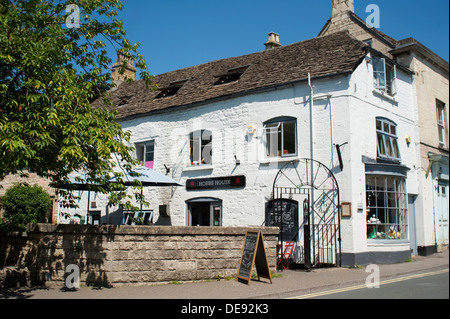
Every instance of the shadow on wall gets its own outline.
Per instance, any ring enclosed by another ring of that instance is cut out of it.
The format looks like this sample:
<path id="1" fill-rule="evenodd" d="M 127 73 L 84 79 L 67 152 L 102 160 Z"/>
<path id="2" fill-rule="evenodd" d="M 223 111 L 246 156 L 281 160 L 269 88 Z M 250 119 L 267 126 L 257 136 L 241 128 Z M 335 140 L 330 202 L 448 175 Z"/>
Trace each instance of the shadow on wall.
<path id="1" fill-rule="evenodd" d="M 110 287 L 117 285 L 142 284 L 177 281 L 206 280 L 235 275 L 240 258 L 244 238 L 247 231 L 264 231 L 269 266 L 274 270 L 276 266 L 276 247 L 279 231 L 279 227 L 206 227 L 160 226 L 66 225 L 39 224 L 29 225 L 27 234 L 0 236 L 0 285 L 8 283 L 11 287 L 30 286 L 34 287 L 48 284 L 52 286 L 67 287 L 66 280 L 70 280 L 76 276 L 75 270 L 79 270 L 79 282 L 91 287 Z"/>
<path id="2" fill-rule="evenodd" d="M 64 285 L 66 278 L 72 272 L 66 272 L 68 265 L 77 265 L 80 271 L 80 281 L 89 286 L 98 287 L 111 287 L 104 266 L 106 258 L 104 244 L 114 240 L 114 232 L 116 227 L 112 226 L 105 228 L 93 226 L 70 225 L 69 229 L 62 225 L 40 224 L 38 225 L 29 225 L 28 234 L 17 233 L 0 236 L 0 267 L 0 287 L 7 288 L 30 286 L 42 286 L 49 282 L 60 282 Z"/>

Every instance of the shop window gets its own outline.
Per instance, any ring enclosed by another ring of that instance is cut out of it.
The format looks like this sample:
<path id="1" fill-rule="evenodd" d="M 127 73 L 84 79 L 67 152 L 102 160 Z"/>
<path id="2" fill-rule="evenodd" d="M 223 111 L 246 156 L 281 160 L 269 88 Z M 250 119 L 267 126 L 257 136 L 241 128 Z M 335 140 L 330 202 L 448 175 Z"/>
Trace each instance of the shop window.
<path id="1" fill-rule="evenodd" d="M 266 122 L 264 126 L 265 132 L 265 139 L 266 157 L 286 157 L 293 156 L 297 155 L 297 130 L 296 119 L 292 118 L 283 118 L 279 119 L 276 119 Z"/>
<path id="2" fill-rule="evenodd" d="M 392 96 L 396 95 L 397 91 L 396 78 L 397 77 L 396 72 L 396 66 L 386 61 L 386 59 L 378 57 L 373 57 L 373 63 L 374 85 L 375 89 Z"/>
<path id="3" fill-rule="evenodd" d="M 207 165 L 212 164 L 212 135 L 211 131 L 207 130 L 199 130 L 191 133 L 189 138 L 190 142 L 190 162 L 192 166 L 201 165 Z"/>
<path id="4" fill-rule="evenodd" d="M 154 165 L 154 160 L 155 142 L 154 140 L 143 143 L 140 143 L 135 145 L 137 159 L 138 159 L 141 166 L 144 166 L 148 168 L 153 169 Z"/>
<path id="5" fill-rule="evenodd" d="M 367 215 L 367 238 L 372 239 L 393 239 L 391 240 L 407 239 L 407 194 L 405 188 L 405 178 L 396 176 L 372 175 L 366 175 L 366 193 Z"/>
<path id="6" fill-rule="evenodd" d="M 397 127 L 395 123 L 389 120 L 381 118 L 377 118 L 376 121 L 377 143 L 377 157 L 379 158 L 391 160 L 399 162 L 401 160 L 398 143 L 397 131 Z"/>

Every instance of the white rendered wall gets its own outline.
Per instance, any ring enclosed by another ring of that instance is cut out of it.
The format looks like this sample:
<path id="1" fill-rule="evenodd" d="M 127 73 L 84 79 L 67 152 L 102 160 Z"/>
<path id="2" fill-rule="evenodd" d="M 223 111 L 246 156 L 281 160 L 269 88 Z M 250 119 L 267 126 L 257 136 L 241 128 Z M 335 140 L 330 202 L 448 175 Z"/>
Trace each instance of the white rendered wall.
<path id="1" fill-rule="evenodd" d="M 281 165 L 296 158 L 310 158 L 310 89 L 307 82 L 298 84 L 184 109 L 176 109 L 149 116 L 144 116 L 121 122 L 123 129 L 131 133 L 133 144 L 155 139 L 154 170 L 164 174 L 166 170 L 164 164 L 171 169 L 169 176 L 185 185 L 187 179 L 239 175 L 246 175 L 246 187 L 237 189 L 187 191 L 185 187 L 163 188 L 145 188 L 144 193 L 155 213 L 154 222 L 159 220 L 159 205 L 169 204 L 171 226 L 187 226 L 187 200 L 199 197 L 211 197 L 222 199 L 222 226 L 237 226 L 262 225 L 265 220 L 265 203 L 270 199 L 274 179 Z M 407 181 L 407 193 L 418 194 L 417 175 L 415 168 L 417 158 L 414 101 L 414 96 L 409 75 L 398 70 L 397 95 L 394 102 L 373 92 L 373 79 L 371 62 L 363 61 L 353 74 L 314 80 L 312 84 L 316 98 L 313 109 L 314 159 L 324 164 L 334 173 L 339 184 L 341 202 L 352 202 L 352 217 L 341 219 L 342 252 L 363 252 L 371 249 L 379 250 L 378 244 L 370 248 L 366 239 L 365 166 L 361 156 L 377 159 L 377 145 L 375 119 L 379 116 L 388 118 L 396 123 L 402 164 L 410 168 Z M 271 119 L 283 116 L 297 118 L 298 156 L 272 163 L 264 157 L 263 123 Z M 189 133 L 205 128 L 212 131 L 213 156 L 212 165 L 201 167 L 188 166 Z M 342 147 L 344 170 L 340 170 L 335 145 L 349 143 Z M 397 245 L 383 245 L 384 249 L 403 249 L 408 243 Z M 86 193 L 80 203 L 80 211 L 85 210 L 87 197 Z M 255 134 L 246 134 L 249 124 L 256 128 Z M 413 142 L 407 146 L 404 135 L 410 135 Z M 235 155 L 240 161 L 241 165 L 235 165 Z M 114 207 L 108 213 L 114 215 Z"/>

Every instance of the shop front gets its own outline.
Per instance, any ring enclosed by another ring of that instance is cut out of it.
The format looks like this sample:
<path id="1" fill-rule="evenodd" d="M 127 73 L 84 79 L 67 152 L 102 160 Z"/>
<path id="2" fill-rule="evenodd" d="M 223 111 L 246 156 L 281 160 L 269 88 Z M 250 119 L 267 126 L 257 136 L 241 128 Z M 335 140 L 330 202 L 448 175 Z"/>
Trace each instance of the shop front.
<path id="1" fill-rule="evenodd" d="M 401 164 L 385 163 L 366 163 L 365 167 L 366 171 L 366 225 L 367 253 L 363 253 L 355 256 L 355 260 L 356 264 L 377 263 L 386 263 L 403 262 L 411 258 L 411 247 L 410 242 L 411 234 L 410 229 L 416 228 L 411 224 L 415 219 L 408 214 L 414 214 L 414 209 L 409 203 L 407 188 L 407 176 L 409 168 Z"/>

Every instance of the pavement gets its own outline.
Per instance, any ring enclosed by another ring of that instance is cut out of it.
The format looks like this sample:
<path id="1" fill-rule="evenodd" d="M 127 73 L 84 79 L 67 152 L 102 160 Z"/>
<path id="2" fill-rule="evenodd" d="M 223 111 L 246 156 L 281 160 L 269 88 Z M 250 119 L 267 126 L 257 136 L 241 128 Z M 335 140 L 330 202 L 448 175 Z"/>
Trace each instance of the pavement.
<path id="1" fill-rule="evenodd" d="M 362 267 L 358 268 L 332 268 L 316 269 L 310 272 L 298 270 L 287 270 L 273 274 L 272 285 L 268 279 L 252 280 L 249 285 L 233 280 L 208 281 L 133 287 L 122 287 L 97 289 L 89 287 L 82 287 L 74 291 L 66 290 L 60 287 L 40 288 L 27 288 L 0 290 L 0 299 L 106 299 L 110 300 L 119 299 L 175 299 L 190 300 L 223 299 L 285 299 L 330 290 L 356 286 L 366 284 L 367 279 L 373 272 L 372 268 Z M 449 249 L 426 257 L 420 256 L 413 257 L 411 261 L 397 264 L 377 264 L 381 281 L 410 276 L 417 274 L 425 274 L 449 269 Z"/>

